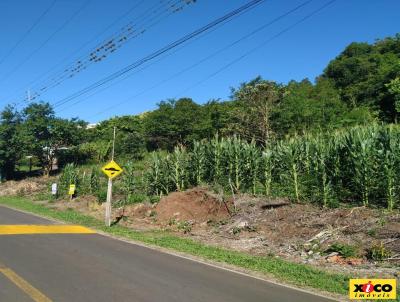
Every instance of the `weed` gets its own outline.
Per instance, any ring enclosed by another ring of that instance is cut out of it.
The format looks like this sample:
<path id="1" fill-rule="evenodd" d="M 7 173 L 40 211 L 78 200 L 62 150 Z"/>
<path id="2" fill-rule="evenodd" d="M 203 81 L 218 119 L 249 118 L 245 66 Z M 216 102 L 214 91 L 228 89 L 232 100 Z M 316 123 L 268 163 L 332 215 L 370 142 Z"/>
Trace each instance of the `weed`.
<path id="1" fill-rule="evenodd" d="M 235 235 L 240 234 L 242 230 L 242 228 L 235 226 L 234 228 L 233 226 L 232 233 Z"/>
<path id="2" fill-rule="evenodd" d="M 374 228 L 372 228 L 368 230 L 367 233 L 369 236 L 374 237 L 376 236 L 377 230 Z"/>
<path id="3" fill-rule="evenodd" d="M 390 257 L 391 255 L 391 251 L 385 248 L 382 242 L 379 244 L 373 245 L 367 252 L 367 258 L 371 260 L 378 261 L 382 261 Z"/>
<path id="4" fill-rule="evenodd" d="M 193 223 L 190 221 L 182 221 L 184 222 L 179 222 L 177 225 L 178 230 L 180 230 L 184 232 L 186 234 L 191 232 L 192 231 L 192 227 Z"/>
<path id="5" fill-rule="evenodd" d="M 333 243 L 326 251 L 326 253 L 336 252 L 340 254 L 342 257 L 347 258 L 353 257 L 357 256 L 357 250 L 354 246 L 342 243 Z"/>
<path id="6" fill-rule="evenodd" d="M 177 223 L 176 219 L 174 218 L 170 218 L 168 222 L 168 225 L 171 226 L 178 224 Z"/>

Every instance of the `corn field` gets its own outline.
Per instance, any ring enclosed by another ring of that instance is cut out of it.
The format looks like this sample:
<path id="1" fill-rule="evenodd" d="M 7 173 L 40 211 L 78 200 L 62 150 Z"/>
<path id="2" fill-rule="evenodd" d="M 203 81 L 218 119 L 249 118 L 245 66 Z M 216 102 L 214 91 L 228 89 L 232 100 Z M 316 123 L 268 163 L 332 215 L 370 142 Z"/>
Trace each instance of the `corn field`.
<path id="1" fill-rule="evenodd" d="M 299 136 L 273 142 L 263 150 L 253 142 L 248 142 L 237 137 L 220 138 L 217 136 L 210 141 L 195 142 L 190 150 L 182 146 L 177 146 L 171 154 L 153 152 L 145 177 L 149 194 L 162 195 L 174 191 L 181 191 L 197 185 L 218 185 L 230 192 L 239 192 L 272 197 L 288 197 L 295 202 L 316 202 L 326 207 L 344 203 L 357 205 L 386 207 L 390 210 L 399 206 L 400 190 L 400 127 L 393 125 L 386 126 L 372 125 L 353 128 L 329 134 Z"/>
<path id="2" fill-rule="evenodd" d="M 75 165 L 70 163 L 65 166 L 60 176 L 59 181 L 59 193 L 62 195 L 66 195 L 68 191 L 70 185 L 73 184 L 76 186 L 78 194 L 94 194 L 99 191 L 100 185 L 100 173 L 96 167 L 92 167 L 91 171 L 80 171 Z"/>

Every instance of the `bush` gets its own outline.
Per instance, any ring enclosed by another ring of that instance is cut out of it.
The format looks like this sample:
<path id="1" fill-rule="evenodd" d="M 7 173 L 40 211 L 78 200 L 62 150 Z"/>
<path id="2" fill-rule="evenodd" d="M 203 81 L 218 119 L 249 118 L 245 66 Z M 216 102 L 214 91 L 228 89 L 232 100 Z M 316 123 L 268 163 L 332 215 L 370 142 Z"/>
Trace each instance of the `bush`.
<path id="1" fill-rule="evenodd" d="M 340 255 L 345 258 L 348 258 L 357 256 L 357 248 L 351 245 L 339 243 L 333 243 L 326 251 L 326 253 L 336 252 Z"/>
<path id="2" fill-rule="evenodd" d="M 98 190 L 97 194 L 96 192 L 96 196 L 97 198 L 99 203 L 101 203 L 106 202 L 107 198 L 107 191 L 105 190 Z"/>

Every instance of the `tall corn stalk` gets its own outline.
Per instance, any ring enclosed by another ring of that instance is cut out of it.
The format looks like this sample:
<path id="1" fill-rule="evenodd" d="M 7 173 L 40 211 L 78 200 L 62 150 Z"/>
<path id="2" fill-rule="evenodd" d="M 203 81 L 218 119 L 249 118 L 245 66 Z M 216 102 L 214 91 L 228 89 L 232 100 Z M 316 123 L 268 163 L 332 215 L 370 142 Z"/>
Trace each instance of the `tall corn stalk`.
<path id="1" fill-rule="evenodd" d="M 125 196 L 125 203 L 129 203 L 132 199 L 133 194 L 134 196 L 135 190 L 135 172 L 134 165 L 132 161 L 128 161 L 124 166 L 124 173 L 122 174 L 121 181 L 121 187 L 122 191 Z"/>
<path id="2" fill-rule="evenodd" d="M 199 185 L 203 183 L 203 179 L 206 173 L 206 156 L 205 147 L 203 143 L 196 141 L 193 144 L 193 149 L 191 153 L 190 160 L 192 169 L 192 173 L 194 174 L 193 180 L 195 185 Z"/>
<path id="3" fill-rule="evenodd" d="M 374 126 L 364 128 L 358 127 L 351 130 L 346 137 L 346 146 L 350 158 L 349 159 L 352 165 L 354 175 L 353 175 L 355 187 L 361 189 L 361 196 L 363 205 L 368 206 L 369 202 L 369 198 L 372 191 L 376 175 L 375 174 L 376 159 L 375 152 L 376 154 L 375 145 L 376 127 Z"/>
<path id="4" fill-rule="evenodd" d="M 384 128 L 380 129 L 379 134 L 378 152 L 383 170 L 383 181 L 385 185 L 386 196 L 387 200 L 387 207 L 389 211 L 393 210 L 395 202 L 397 185 L 396 168 L 399 165 L 398 156 L 400 154 L 399 143 L 400 143 L 398 134 L 393 130 L 393 126 L 389 126 Z"/>
<path id="5" fill-rule="evenodd" d="M 330 198 L 331 200 L 331 182 L 329 178 L 329 167 L 328 167 L 331 154 L 331 145 L 329 141 L 319 136 L 313 140 L 313 144 L 315 152 L 313 157 L 315 164 L 315 173 L 318 179 L 317 180 L 321 186 L 323 206 L 327 208 Z"/>
<path id="6" fill-rule="evenodd" d="M 265 149 L 262 153 L 262 168 L 263 172 L 262 179 L 264 187 L 264 191 L 266 196 L 271 196 L 271 191 L 272 177 L 273 177 L 272 173 L 274 166 L 273 155 L 273 151 L 270 149 Z"/>
<path id="7" fill-rule="evenodd" d="M 97 168 L 96 167 L 92 167 L 89 178 L 90 179 L 89 184 L 90 182 L 90 186 L 89 190 L 91 194 L 94 194 L 98 192 L 99 188 L 99 173 Z"/>
<path id="8" fill-rule="evenodd" d="M 150 160 L 149 167 L 147 171 L 144 176 L 147 184 L 148 194 L 154 194 L 160 197 L 164 193 L 169 194 L 169 181 L 170 177 L 169 156 L 163 156 L 157 152 L 153 152 Z"/>
<path id="9" fill-rule="evenodd" d="M 188 155 L 185 148 L 182 146 L 176 146 L 171 156 L 171 160 L 173 168 L 173 173 L 171 174 L 172 180 L 174 184 L 177 191 L 182 191 L 186 188 L 186 184 L 188 179 Z"/>
<path id="10" fill-rule="evenodd" d="M 301 146 L 299 142 L 298 138 L 291 138 L 286 141 L 278 143 L 276 150 L 279 164 L 284 175 L 287 175 L 292 187 L 294 197 L 297 202 L 300 202 L 300 184 L 301 162 L 302 161 L 301 154 Z"/>
<path id="11" fill-rule="evenodd" d="M 241 140 L 236 137 L 226 139 L 221 141 L 221 148 L 225 165 L 227 166 L 228 178 L 228 182 L 233 188 L 234 192 L 238 192 L 240 191 L 243 179 L 242 180 L 243 172 L 243 163 L 244 159 L 243 148 Z"/>
<path id="12" fill-rule="evenodd" d="M 260 152 L 256 145 L 254 140 L 249 144 L 245 144 L 244 146 L 244 150 L 246 162 L 246 171 L 248 174 L 247 178 L 249 179 L 251 183 L 251 187 L 253 195 L 257 194 L 256 193 L 256 189 L 258 181 L 259 172 L 260 158 L 261 160 Z"/>
<path id="13" fill-rule="evenodd" d="M 222 153 L 223 150 L 222 147 L 224 140 L 220 140 L 217 133 L 217 135 L 211 140 L 211 142 L 209 146 L 209 154 L 211 155 L 212 159 L 213 166 L 212 169 L 212 178 L 214 183 L 218 183 L 219 184 L 221 183 L 222 169 L 221 165 Z"/>
<path id="14" fill-rule="evenodd" d="M 67 192 L 69 187 L 72 184 L 76 184 L 74 185 L 78 186 L 78 182 L 79 176 L 78 171 L 74 164 L 72 163 L 68 163 L 64 168 L 61 174 L 59 181 L 60 189 L 65 192 Z"/>

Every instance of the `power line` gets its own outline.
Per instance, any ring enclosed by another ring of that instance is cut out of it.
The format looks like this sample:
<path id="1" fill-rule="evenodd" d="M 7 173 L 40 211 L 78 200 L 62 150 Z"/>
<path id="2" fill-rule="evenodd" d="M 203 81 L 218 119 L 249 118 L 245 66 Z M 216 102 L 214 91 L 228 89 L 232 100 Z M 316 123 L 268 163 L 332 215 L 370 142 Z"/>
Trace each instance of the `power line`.
<path id="1" fill-rule="evenodd" d="M 142 68 L 137 70 L 135 72 L 127 74 L 127 75 L 118 81 L 116 82 L 112 82 L 106 86 L 99 90 L 97 90 L 84 99 L 79 100 L 64 108 L 60 110 L 58 110 L 58 112 L 62 112 L 72 107 L 77 104 L 87 100 L 93 96 L 107 89 L 128 79 L 134 75 L 140 72 L 170 56 L 176 53 L 204 36 L 213 32 L 222 26 L 226 23 L 227 23 L 231 20 L 227 20 L 202 35 L 196 37 L 187 43 L 181 46 L 173 51 L 166 54 L 159 59 L 154 61 L 153 61 Z M 238 16 L 245 13 L 247 11 L 244 11 L 238 15 L 236 16 Z M 164 81 L 166 81 L 178 75 L 175 75 L 170 78 Z M 310 2 L 314 0 L 309 0 L 305 2 Z M 160 85 L 156 85 L 151 87 L 154 88 L 155 86 L 159 86 Z M 145 92 L 143 92 L 139 94 L 143 94 Z M 229 45 L 232 46 L 234 45 Z M 187 71 L 186 69 L 185 72 Z M 57 107 L 56 105 L 55 108 Z"/>
<path id="2" fill-rule="evenodd" d="M 133 69 L 138 67 L 151 60 L 171 50 L 201 34 L 207 31 L 221 23 L 229 19 L 231 19 L 235 16 L 244 11 L 252 8 L 264 1 L 265 0 L 252 0 L 246 4 L 213 21 L 206 25 L 183 37 L 179 39 L 143 58 L 108 76 L 71 95 L 59 101 L 54 104 L 55 106 L 59 106 L 64 104 L 105 84 L 115 79 L 120 77 Z"/>
<path id="3" fill-rule="evenodd" d="M 74 76 L 88 67 L 92 64 L 102 60 L 107 56 L 119 48 L 128 41 L 142 34 L 160 22 L 165 18 L 174 13 L 181 10 L 186 6 L 196 1 L 193 0 L 169 0 L 165 3 L 162 3 L 166 0 L 161 0 L 161 2 L 151 7 L 136 21 L 131 21 L 120 30 L 96 46 L 92 51 L 89 56 L 83 56 L 75 61 L 69 66 L 64 68 L 61 74 L 53 76 L 44 84 L 38 87 L 32 99 L 36 98 L 46 91 L 59 85 L 64 81 Z M 107 50 L 101 54 L 97 53 L 103 49 Z M 150 24 L 146 25 L 147 22 L 151 22 Z M 112 45 L 108 45 L 113 41 Z"/>
<path id="4" fill-rule="evenodd" d="M 195 84 L 189 87 L 180 93 L 181 94 L 199 85 L 215 76 L 243 59 L 260 48 L 297 26 L 318 13 L 338 0 L 331 0 L 322 6 L 308 14 L 304 17 L 298 21 L 297 21 L 255 47 L 251 49 L 244 54 L 237 58 L 233 60 L 208 76 Z M 166 80 L 167 81 L 187 71 L 193 67 L 199 65 L 199 62 L 203 62 L 208 59 L 215 54 L 219 53 L 223 50 L 221 49 L 200 61 L 181 71 Z M 105 109 L 90 117 L 94 117 L 104 113 L 113 108 L 126 102 L 126 100 Z M 166 81 L 162 81 L 147 89 L 146 89 L 131 97 L 136 97 L 164 83 Z M 246 36 L 228 45 L 226 48 L 233 44 L 237 44 L 237 42 L 246 38 Z M 258 32 L 261 28 L 266 27 L 267 23 L 259 28 L 252 32 Z M 307 1 L 299 6 L 303 6 L 311 1 Z M 275 20 L 281 17 L 280 16 L 273 20 Z M 296 8 L 290 11 L 293 12 Z M 290 12 L 288 12 L 283 15 L 286 15 Z M 174 97 L 177 98 L 177 96 Z"/>
<path id="5" fill-rule="evenodd" d="M 30 34 L 38 24 L 42 21 L 49 11 L 50 11 L 57 1 L 58 0 L 53 0 L 51 3 L 43 12 L 39 17 L 32 25 L 24 34 L 14 45 L 9 51 L 0 61 L 0 65 L 9 57 Z"/>
<path id="6" fill-rule="evenodd" d="M 125 26 L 122 32 L 117 33 L 110 37 L 93 49 L 89 55 L 81 58 L 65 69 L 61 75 L 52 79 L 50 83 L 42 85 L 43 87 L 39 89 L 39 93 L 36 94 L 34 99 L 42 93 L 61 84 L 65 80 L 73 77 L 93 64 L 94 64 L 103 60 L 112 53 L 121 47 L 130 40 L 137 37 L 161 21 L 164 17 L 168 16 L 174 12 L 168 13 L 168 9 L 161 10 L 161 12 L 159 7 L 157 10 L 152 10 L 150 15 L 144 15 L 142 20 L 145 25 L 148 21 L 152 22 L 147 26 L 139 27 L 140 22 L 130 25 L 132 22 Z M 176 5 L 184 2 L 181 0 L 169 0 L 167 4 Z M 146 18 L 151 17 L 153 13 L 156 15 L 146 21 Z M 134 26 L 138 28 L 135 30 L 130 30 Z M 167 16 L 162 16 L 167 12 Z"/>
<path id="7" fill-rule="evenodd" d="M 157 87 L 162 85 L 171 80 L 192 69 L 196 67 L 226 50 L 253 36 L 263 30 L 272 25 L 291 14 L 307 5 L 314 0 L 308 0 L 282 14 L 252 31 L 231 43 L 221 48 L 200 60 L 184 69 L 161 81 L 150 87 L 143 90 L 136 94 L 131 96 L 126 99 L 107 108 L 89 117 L 93 117 L 109 111 L 110 110 L 125 103 L 130 101 L 134 97 L 136 97 L 141 95 L 148 91 L 152 90 Z M 75 105 L 85 100 L 81 100 L 71 105 Z M 58 112 L 61 112 L 71 107 L 67 107 Z"/>
<path id="8" fill-rule="evenodd" d="M 298 21 L 287 27 L 281 31 L 245 53 L 238 57 L 201 80 L 185 89 L 175 96 L 175 99 L 179 95 L 181 95 L 186 92 L 203 83 L 235 64 L 267 44 L 277 38 L 284 34 L 318 13 L 338 0 L 331 0 Z"/>
<path id="9" fill-rule="evenodd" d="M 84 55 L 79 57 L 67 66 L 62 68 L 59 72 L 54 73 L 47 78 L 44 83 L 36 86 L 41 86 L 37 88 L 33 87 L 34 90 L 38 90 L 39 93 L 36 92 L 34 98 L 45 92 L 52 83 L 58 79 L 65 77 L 65 73 L 66 73 L 71 69 L 73 69 L 77 62 L 85 61 L 86 55 Z M 143 0 L 136 4 L 129 9 L 128 8 L 127 12 L 120 16 L 109 25 L 100 33 L 95 36 L 89 41 L 87 42 L 78 49 L 74 51 L 72 55 L 69 55 L 62 60 L 61 63 L 67 60 L 74 54 L 78 52 L 109 29 L 121 19 L 127 15 L 144 2 L 146 1 Z M 122 30 L 128 25 L 126 25 L 121 29 L 114 33 L 106 39 L 102 40 L 102 41 L 92 48 L 92 52 L 99 48 L 108 41 L 112 39 L 121 34 L 121 30 Z M 38 82 L 38 80 L 42 78 L 47 74 L 58 68 L 60 64 L 56 64 L 52 69 L 45 73 L 41 75 L 35 80 L 24 86 L 24 87 L 28 86 L 32 87 L 32 83 Z M 156 6 L 164 7 L 163 6 L 162 2 L 166 0 L 161 0 L 160 2 L 161 4 L 158 3 L 154 6 L 147 10 L 143 15 L 139 16 L 139 20 L 146 17 L 146 13 L 153 9 L 156 11 L 160 8 Z M 21 100 L 18 104 L 23 102 Z M 170 3 L 173 0 L 169 0 Z M 22 89 L 18 89 L 18 91 Z M 183 1 L 179 0 L 177 1 Z"/>
<path id="10" fill-rule="evenodd" d="M 50 41 L 61 31 L 89 4 L 92 0 L 86 0 L 80 7 L 58 28 L 37 48 L 33 51 L 22 61 L 10 72 L 0 80 L 0 83 L 4 81 L 14 74 L 16 72 L 27 62 L 46 45 Z"/>
<path id="11" fill-rule="evenodd" d="M 145 2 L 145 0 L 142 0 L 132 6 L 122 14 L 120 15 L 104 28 L 99 32 L 94 35 L 91 39 L 87 41 L 78 48 L 76 49 L 70 54 L 66 56 L 51 68 L 45 72 L 41 74 L 35 79 L 24 86 L 25 87 L 29 87 L 59 67 L 59 65 L 68 60 L 74 55 L 78 53 L 88 45 L 91 43 L 106 32 L 116 24 L 122 19 L 123 19 L 131 13 L 135 9 Z M 17 91 L 21 90 L 22 89 L 18 89 Z"/>

